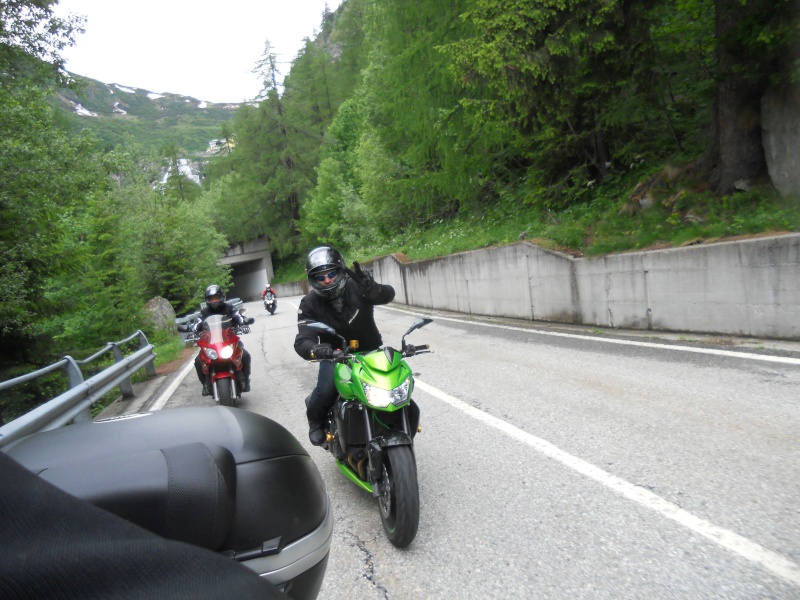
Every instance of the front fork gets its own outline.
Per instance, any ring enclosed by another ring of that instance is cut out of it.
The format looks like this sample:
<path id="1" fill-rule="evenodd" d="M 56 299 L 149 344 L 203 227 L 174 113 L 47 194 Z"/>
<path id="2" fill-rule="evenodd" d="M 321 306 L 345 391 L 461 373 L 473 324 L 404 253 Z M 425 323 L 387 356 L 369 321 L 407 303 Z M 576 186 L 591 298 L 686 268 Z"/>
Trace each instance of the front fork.
<path id="1" fill-rule="evenodd" d="M 367 448 L 369 467 L 369 481 L 373 489 L 373 497 L 380 497 L 382 490 L 383 473 L 382 472 L 384 451 L 389 447 L 407 445 L 411 447 L 413 453 L 413 440 L 409 432 L 408 411 L 405 407 L 402 412 L 402 421 L 403 431 L 389 430 L 380 436 L 374 437 L 371 424 L 369 411 L 363 411 L 369 441 Z"/>
<path id="2" fill-rule="evenodd" d="M 242 371 L 228 371 L 230 377 L 219 377 L 215 379 L 214 376 L 216 373 L 213 369 L 209 369 L 208 373 L 206 373 L 206 380 L 212 392 L 212 398 L 216 400 L 219 398 L 218 387 L 218 382 L 224 379 L 232 379 L 234 384 L 233 396 L 239 397 L 239 393 L 243 387 L 243 378 L 244 376 Z"/>

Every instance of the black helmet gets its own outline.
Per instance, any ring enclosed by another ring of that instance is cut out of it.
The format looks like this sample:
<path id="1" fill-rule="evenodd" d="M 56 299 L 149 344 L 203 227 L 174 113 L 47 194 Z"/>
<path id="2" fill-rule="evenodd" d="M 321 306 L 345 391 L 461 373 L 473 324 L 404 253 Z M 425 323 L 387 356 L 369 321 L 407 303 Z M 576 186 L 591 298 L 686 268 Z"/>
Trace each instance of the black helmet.
<path id="1" fill-rule="evenodd" d="M 313 249 L 309 252 L 306 264 L 306 271 L 309 282 L 314 292 L 327 299 L 334 299 L 342 294 L 346 282 L 345 263 L 341 254 L 330 246 L 322 246 Z M 325 275 L 332 275 L 327 278 L 322 277 Z"/>
<path id="2" fill-rule="evenodd" d="M 206 288 L 204 297 L 205 301 L 209 307 L 215 310 L 219 309 L 225 303 L 225 295 L 221 287 L 217 285 L 211 285 Z"/>

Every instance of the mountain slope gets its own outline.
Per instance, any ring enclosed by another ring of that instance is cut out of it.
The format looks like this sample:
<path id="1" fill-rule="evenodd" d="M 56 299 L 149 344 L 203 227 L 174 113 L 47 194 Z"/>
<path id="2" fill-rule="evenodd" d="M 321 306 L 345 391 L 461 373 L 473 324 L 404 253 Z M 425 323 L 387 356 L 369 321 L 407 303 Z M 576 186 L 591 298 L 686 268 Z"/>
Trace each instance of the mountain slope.
<path id="1" fill-rule="evenodd" d="M 232 119 L 240 104 L 223 104 L 209 103 L 193 98 L 172 93 L 158 94 L 139 88 L 133 88 L 119 84 L 107 84 L 96 80 L 73 75 L 83 85 L 79 92 L 63 88 L 55 94 L 53 101 L 73 129 L 77 130 L 88 129 L 108 148 L 118 145 L 128 137 L 144 146 L 160 148 L 172 140 L 185 154 L 196 156 L 204 153 L 212 140 L 218 137 L 222 124 Z"/>

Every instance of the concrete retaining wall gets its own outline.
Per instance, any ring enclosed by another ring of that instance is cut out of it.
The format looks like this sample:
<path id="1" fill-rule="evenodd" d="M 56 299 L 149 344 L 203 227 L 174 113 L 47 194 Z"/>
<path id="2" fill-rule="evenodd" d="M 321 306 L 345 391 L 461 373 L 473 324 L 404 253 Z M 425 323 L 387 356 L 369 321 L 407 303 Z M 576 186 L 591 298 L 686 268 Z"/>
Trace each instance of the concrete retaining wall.
<path id="1" fill-rule="evenodd" d="M 304 281 L 300 282 L 293 282 L 277 284 L 273 284 L 273 288 L 277 294 L 278 298 L 290 296 L 303 295 L 308 291 L 308 286 L 307 282 Z"/>
<path id="2" fill-rule="evenodd" d="M 685 248 L 627 253 L 597 258 L 575 258 L 525 242 L 461 253 L 441 258 L 409 262 L 398 255 L 382 257 L 368 263 L 377 281 L 390 284 L 396 289 L 396 302 L 413 306 L 479 315 L 624 328 L 707 333 L 800 340 L 800 233 L 694 246 Z M 275 285 L 279 297 L 307 293 L 306 281 Z"/>
<path id="3" fill-rule="evenodd" d="M 800 339 L 800 233 L 779 236 L 693 246 L 684 248 L 620 254 L 598 258 L 575 258 L 525 242 L 422 261 L 406 262 L 395 256 L 381 257 L 370 264 L 378 281 L 393 285 L 397 292 L 396 301 L 414 306 L 473 314 L 623 328 L 722 334 L 783 339 Z"/>

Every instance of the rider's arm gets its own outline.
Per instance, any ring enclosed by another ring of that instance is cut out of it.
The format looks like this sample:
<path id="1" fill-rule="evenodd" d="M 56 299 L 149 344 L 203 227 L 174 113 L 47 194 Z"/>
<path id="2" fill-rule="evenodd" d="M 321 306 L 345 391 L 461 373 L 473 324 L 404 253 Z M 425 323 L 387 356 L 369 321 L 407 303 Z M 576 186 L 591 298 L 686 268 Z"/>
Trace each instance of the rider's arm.
<path id="1" fill-rule="evenodd" d="M 311 353 L 314 347 L 315 346 L 320 343 L 319 335 L 311 329 L 306 326 L 303 322 L 298 322 L 298 333 L 295 338 L 294 347 L 297 354 L 306 360 L 312 360 Z"/>
<path id="2" fill-rule="evenodd" d="M 376 282 L 371 292 L 369 300 L 376 305 L 386 304 L 392 301 L 395 296 L 395 290 L 391 285 L 385 284 L 379 284 Z"/>
<path id="3" fill-rule="evenodd" d="M 236 309 L 230 304 L 226 302 L 225 305 L 225 312 L 226 316 L 236 323 L 240 325 L 245 324 L 245 318 L 241 315 L 237 309 Z"/>
<path id="4" fill-rule="evenodd" d="M 308 327 L 306 323 L 314 322 L 320 320 L 307 296 L 301 300 L 298 312 L 298 332 L 295 339 L 294 346 L 296 353 L 305 360 L 311 360 L 311 354 L 313 347 L 320 343 L 319 333 Z"/>

